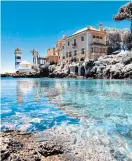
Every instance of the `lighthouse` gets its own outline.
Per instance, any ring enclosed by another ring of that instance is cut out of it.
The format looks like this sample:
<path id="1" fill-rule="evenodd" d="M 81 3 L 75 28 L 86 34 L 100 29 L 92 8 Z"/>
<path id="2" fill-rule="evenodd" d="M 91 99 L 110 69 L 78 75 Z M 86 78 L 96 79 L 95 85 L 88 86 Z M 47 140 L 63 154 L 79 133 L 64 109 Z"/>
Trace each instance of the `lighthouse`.
<path id="1" fill-rule="evenodd" d="M 18 68 L 18 67 L 21 62 L 21 50 L 18 48 L 16 48 L 15 51 L 14 55 L 15 53 L 15 69 L 17 72 Z"/>

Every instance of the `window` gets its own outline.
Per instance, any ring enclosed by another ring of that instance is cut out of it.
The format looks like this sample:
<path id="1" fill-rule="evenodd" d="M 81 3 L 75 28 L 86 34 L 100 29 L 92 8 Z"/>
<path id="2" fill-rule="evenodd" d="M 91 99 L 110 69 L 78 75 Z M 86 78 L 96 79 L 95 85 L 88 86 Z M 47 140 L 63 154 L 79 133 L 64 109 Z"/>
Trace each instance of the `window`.
<path id="1" fill-rule="evenodd" d="M 74 39 L 74 44 L 72 45 L 76 46 L 76 39 Z"/>
<path id="2" fill-rule="evenodd" d="M 68 45 L 69 47 L 70 43 L 68 40 Z"/>
<path id="3" fill-rule="evenodd" d="M 21 59 L 21 56 L 16 56 L 16 59 Z"/>
<path id="4" fill-rule="evenodd" d="M 76 43 L 76 39 L 74 39 L 74 43 Z"/>
<path id="5" fill-rule="evenodd" d="M 84 36 L 82 36 L 81 39 L 81 41 L 84 41 Z"/>
<path id="6" fill-rule="evenodd" d="M 62 49 L 64 49 L 64 46 L 62 46 Z"/>
<path id="7" fill-rule="evenodd" d="M 80 61 L 84 61 L 84 58 L 81 58 Z"/>
<path id="8" fill-rule="evenodd" d="M 94 38 L 97 36 L 93 35 L 93 39 Z"/>
<path id="9" fill-rule="evenodd" d="M 97 39 L 99 39 L 99 36 L 96 36 Z"/>
<path id="10" fill-rule="evenodd" d="M 69 57 L 71 57 L 72 56 L 70 51 L 69 53 Z"/>
<path id="11" fill-rule="evenodd" d="M 82 48 L 82 54 L 84 54 L 84 48 Z"/>
<path id="12" fill-rule="evenodd" d="M 102 39 L 102 37 L 99 38 Z"/>
<path id="13" fill-rule="evenodd" d="M 77 50 L 74 51 L 74 56 L 78 55 L 77 54 Z"/>
<path id="14" fill-rule="evenodd" d="M 63 59 L 65 59 L 65 56 L 63 56 Z"/>
<path id="15" fill-rule="evenodd" d="M 66 57 L 68 57 L 68 51 L 66 54 Z"/>

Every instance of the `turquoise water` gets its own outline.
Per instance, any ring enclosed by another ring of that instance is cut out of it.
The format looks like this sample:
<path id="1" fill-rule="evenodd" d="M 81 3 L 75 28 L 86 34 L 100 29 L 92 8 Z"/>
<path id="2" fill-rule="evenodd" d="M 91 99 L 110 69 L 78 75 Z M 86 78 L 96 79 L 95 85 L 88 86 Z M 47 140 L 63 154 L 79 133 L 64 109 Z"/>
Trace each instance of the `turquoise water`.
<path id="1" fill-rule="evenodd" d="M 2 91 L 1 96 L 1 115 L 2 121 L 1 128 L 2 130 L 11 129 L 16 129 L 29 131 L 33 132 L 42 131 L 48 128 L 51 128 L 57 125 L 61 126 L 64 122 L 66 126 L 70 124 L 77 125 L 83 124 L 81 125 L 85 127 L 90 126 L 96 129 L 97 128 L 103 129 L 106 134 L 111 138 L 116 135 L 124 140 L 127 147 L 131 152 L 132 142 L 132 80 L 85 80 L 63 79 L 47 79 L 49 78 L 41 79 L 24 79 L 2 78 L 1 83 L 1 87 Z"/>

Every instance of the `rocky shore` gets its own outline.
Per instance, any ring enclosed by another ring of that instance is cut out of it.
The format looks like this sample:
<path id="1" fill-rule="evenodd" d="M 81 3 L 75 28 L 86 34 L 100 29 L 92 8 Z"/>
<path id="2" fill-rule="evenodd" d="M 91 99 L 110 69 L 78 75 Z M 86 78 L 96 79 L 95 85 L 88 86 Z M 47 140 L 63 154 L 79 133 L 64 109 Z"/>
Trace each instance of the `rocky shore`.
<path id="1" fill-rule="evenodd" d="M 123 141 L 116 137 L 114 142 L 117 146 L 113 145 L 108 136 L 101 132 L 102 131 L 90 130 L 92 132 L 90 133 L 87 132 L 88 127 L 82 130 L 81 126 L 79 125 L 76 127 L 72 126 L 68 127 L 55 127 L 47 130 L 43 132 L 32 134 L 19 131 L 9 131 L 1 132 L 1 160 L 4 161 L 128 161 L 132 159 L 130 154 L 125 155 L 127 154 L 122 151 L 123 146 Z"/>
<path id="2" fill-rule="evenodd" d="M 132 52 L 122 52 L 117 55 L 108 55 L 100 57 L 97 61 L 86 61 L 84 62 L 67 64 L 62 66 L 54 66 L 56 65 L 49 66 L 49 77 L 55 78 L 57 77 L 61 78 L 66 77 L 81 78 L 79 77 L 86 78 L 91 78 L 98 79 L 96 78 L 103 79 L 132 79 Z"/>
<path id="3" fill-rule="evenodd" d="M 1 160 L 4 161 L 53 161 L 58 161 L 60 160 L 62 156 L 61 155 L 63 152 L 61 146 L 52 143 L 52 140 L 48 145 L 46 141 L 44 142 L 37 142 L 34 135 L 30 133 L 27 133 L 19 131 L 4 131 L 6 132 L 1 132 Z"/>
<path id="4" fill-rule="evenodd" d="M 55 65 L 51 65 L 48 63 L 45 64 L 41 66 L 39 72 L 30 73 L 8 74 L 2 74 L 1 77 L 5 77 L 24 78 L 39 78 L 43 77 L 56 78 L 80 78 L 99 79 L 132 79 L 132 52 L 128 51 L 121 51 L 119 54 L 115 55 L 108 55 L 100 57 L 97 61 L 93 61 L 91 60 L 79 62 L 80 63 L 73 62 L 69 64 Z"/>

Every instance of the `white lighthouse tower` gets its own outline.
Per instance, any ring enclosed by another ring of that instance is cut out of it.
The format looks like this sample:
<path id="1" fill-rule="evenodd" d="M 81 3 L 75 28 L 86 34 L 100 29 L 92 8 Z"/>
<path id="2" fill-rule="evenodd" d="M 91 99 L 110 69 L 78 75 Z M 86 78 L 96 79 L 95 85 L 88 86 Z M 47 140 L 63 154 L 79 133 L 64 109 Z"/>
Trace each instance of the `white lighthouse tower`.
<path id="1" fill-rule="evenodd" d="M 18 48 L 16 48 L 15 51 L 14 55 L 15 53 L 15 69 L 17 72 L 20 62 L 21 64 L 21 50 Z"/>

